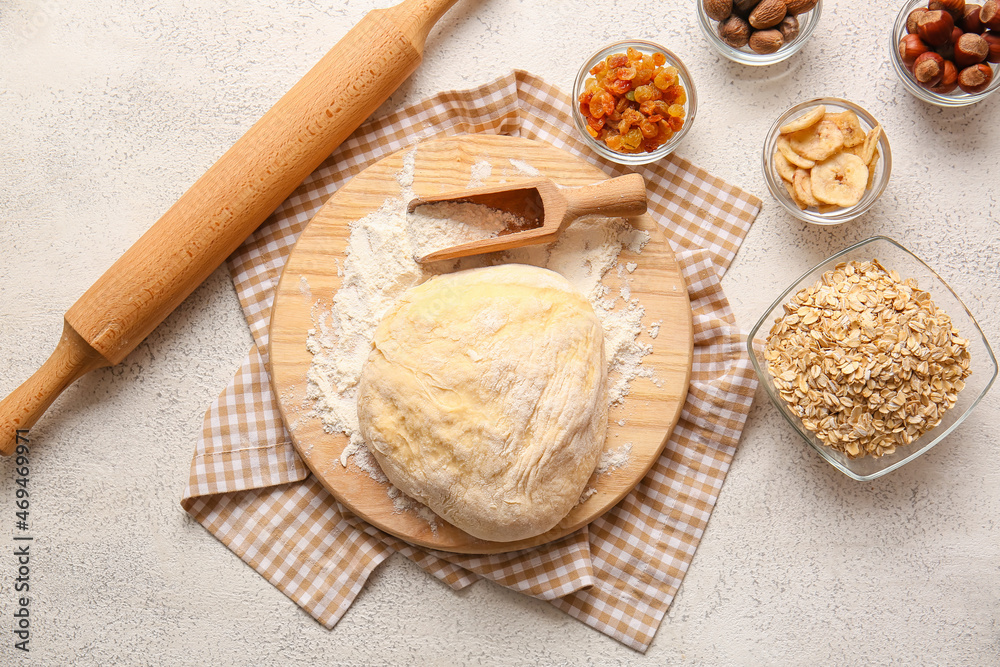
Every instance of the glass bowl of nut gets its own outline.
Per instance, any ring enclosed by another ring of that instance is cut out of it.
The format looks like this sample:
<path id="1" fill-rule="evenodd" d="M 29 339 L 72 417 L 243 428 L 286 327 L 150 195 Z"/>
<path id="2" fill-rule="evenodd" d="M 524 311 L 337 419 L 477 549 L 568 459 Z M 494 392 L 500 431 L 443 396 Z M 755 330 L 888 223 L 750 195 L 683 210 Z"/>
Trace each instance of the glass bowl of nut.
<path id="1" fill-rule="evenodd" d="M 877 120 L 865 109 L 847 100 L 836 98 L 817 98 L 795 105 L 779 116 L 768 131 L 762 151 L 762 170 L 769 191 L 788 213 L 800 220 L 818 225 L 836 225 L 855 219 L 869 210 L 884 192 L 890 178 L 892 163 L 889 141 Z"/>
<path id="2" fill-rule="evenodd" d="M 962 107 L 978 102 L 997 91 L 1000 85 L 997 69 L 1000 65 L 1000 1 L 986 0 L 982 5 L 967 3 L 961 0 L 911 0 L 903 4 L 893 27 L 890 48 L 893 67 L 905 89 L 919 100 L 942 107 Z"/>
<path id="3" fill-rule="evenodd" d="M 796 53 L 805 45 L 820 19 L 822 4 L 821 0 L 696 0 L 698 21 L 705 38 L 719 53 L 732 61 L 746 65 L 770 65 L 783 61 Z"/>
<path id="4" fill-rule="evenodd" d="M 941 277 L 915 255 L 890 238 L 873 237 L 840 251 L 801 276 L 779 296 L 747 336 L 750 358 L 764 389 L 787 422 L 830 464 L 857 481 L 872 480 L 900 467 L 931 449 L 956 428 L 978 404 L 997 378 L 997 360 L 975 318 Z"/>
<path id="5" fill-rule="evenodd" d="M 697 110 L 697 95 L 691 75 L 678 56 L 661 45 L 645 40 L 627 40 L 609 44 L 587 59 L 579 71 L 573 87 L 574 121 L 585 142 L 604 158 L 620 164 L 636 165 L 654 162 L 673 152 L 681 142 L 694 122 Z"/>

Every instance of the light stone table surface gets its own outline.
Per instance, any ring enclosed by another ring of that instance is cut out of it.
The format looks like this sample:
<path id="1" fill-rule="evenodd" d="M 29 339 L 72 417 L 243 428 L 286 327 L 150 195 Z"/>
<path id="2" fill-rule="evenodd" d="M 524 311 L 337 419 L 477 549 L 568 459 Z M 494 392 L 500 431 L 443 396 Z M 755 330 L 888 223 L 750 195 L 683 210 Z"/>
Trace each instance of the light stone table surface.
<path id="1" fill-rule="evenodd" d="M 875 482 L 855 483 L 799 442 L 760 389 L 704 540 L 649 652 L 642 656 L 542 603 L 483 581 L 457 594 L 398 556 L 379 568 L 347 614 L 332 631 L 323 628 L 185 514 L 179 505 L 205 409 L 231 378 L 252 340 L 227 273 L 220 268 L 120 365 L 91 373 L 68 389 L 31 433 L 31 653 L 14 650 L 14 462 L 0 462 L 0 555 L 0 663 L 75 664 L 728 665 L 903 664 L 996 665 L 1000 660 L 1000 471 L 996 426 L 1000 416 L 1000 393 L 995 389 L 951 437 L 917 461 Z M 876 233 L 892 236 L 932 264 L 966 301 L 994 345 L 1000 344 L 1000 165 L 1000 95 L 966 110 L 943 110 L 916 101 L 898 83 L 888 61 L 889 29 L 899 4 L 826 0 L 821 24 L 804 51 L 786 63 L 760 69 L 733 64 L 711 51 L 696 25 L 694 1 L 632 3 L 594 0 L 460 0 L 431 33 L 422 67 L 384 104 L 380 114 L 445 89 L 472 87 L 522 67 L 567 90 L 583 58 L 608 42 L 630 37 L 652 38 L 680 54 L 694 74 L 701 103 L 697 119 L 678 154 L 761 197 L 765 205 L 723 283 L 738 321 L 745 330 L 798 274 L 834 251 Z M 10 392 L 44 361 L 58 340 L 63 313 L 204 171 L 370 8 L 392 4 L 378 1 L 235 0 L 12 0 L 0 4 L 0 352 L 0 396 Z M 823 94 L 853 99 L 881 119 L 892 143 L 894 168 L 889 188 L 873 211 L 836 229 L 811 227 L 782 212 L 766 191 L 759 168 L 762 137 L 776 115 L 798 101 Z"/>

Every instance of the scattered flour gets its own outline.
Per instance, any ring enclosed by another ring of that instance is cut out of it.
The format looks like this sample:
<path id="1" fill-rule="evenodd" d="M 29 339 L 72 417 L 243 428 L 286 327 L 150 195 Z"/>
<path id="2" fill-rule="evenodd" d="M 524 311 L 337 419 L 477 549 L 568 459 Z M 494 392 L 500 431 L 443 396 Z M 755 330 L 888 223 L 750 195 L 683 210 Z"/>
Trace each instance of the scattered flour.
<path id="1" fill-rule="evenodd" d="M 492 164 L 487 160 L 479 160 L 472 166 L 471 173 L 471 177 L 467 185 L 468 188 L 482 187 L 485 183 L 492 173 Z"/>
<path id="2" fill-rule="evenodd" d="M 356 406 L 356 389 L 377 325 L 403 292 L 436 274 L 501 263 L 522 263 L 546 267 L 563 275 L 576 289 L 587 297 L 603 324 L 609 377 L 609 405 L 622 404 L 635 377 L 653 378 L 652 369 L 642 366 L 642 359 L 652 351 L 652 346 L 637 341 L 645 308 L 623 287 L 623 301 L 607 298 L 609 289 L 600 280 L 616 263 L 623 247 L 638 254 L 650 238 L 647 232 L 634 229 L 624 219 L 582 218 L 567 228 L 556 243 L 420 266 L 415 258 L 463 242 L 492 237 L 518 220 L 513 216 L 474 205 L 453 203 L 424 205 L 407 214 L 405 203 L 414 198 L 413 186 L 415 150 L 405 155 L 402 170 L 395 176 L 401 188 L 400 197 L 386 199 L 378 209 L 351 224 L 344 262 L 337 265 L 342 284 L 330 303 L 317 300 L 312 308 L 313 328 L 308 332 L 307 347 L 313 356 L 308 376 L 307 398 L 313 403 L 312 415 L 320 419 L 326 432 L 346 434 L 349 441 L 339 460 L 346 467 L 350 461 L 378 482 L 387 480 L 361 438 Z M 474 163 L 469 186 L 480 184 L 493 173 L 489 161 Z M 434 514 L 412 499 L 399 500 L 398 488 L 392 502 L 399 510 L 416 508 L 419 514 Z M 511 164 L 521 172 L 538 174 L 532 166 L 512 158 Z M 619 458 L 610 459 L 605 470 L 621 467 Z M 414 504 L 403 508 L 405 500 Z"/>
<path id="3" fill-rule="evenodd" d="M 596 474 L 601 475 L 613 470 L 619 469 L 627 466 L 630 460 L 631 451 L 633 446 L 631 442 L 626 442 L 617 449 L 603 452 L 601 457 L 595 470 Z"/>
<path id="4" fill-rule="evenodd" d="M 388 479 L 384 474 L 373 456 L 363 442 L 356 442 L 352 439 L 341 453 L 340 462 L 342 466 L 347 467 L 350 460 L 361 470 L 366 473 L 373 479 L 381 483 L 387 483 Z"/>
<path id="5" fill-rule="evenodd" d="M 538 169 L 526 162 L 518 159 L 510 158 L 509 162 L 519 174 L 527 176 L 536 177 L 540 176 L 540 173 Z"/>
<path id="6" fill-rule="evenodd" d="M 616 449 L 604 451 L 595 470 L 595 475 L 599 476 L 615 470 L 626 467 L 629 463 L 633 445 L 628 441 Z M 581 504 L 585 502 L 597 492 L 596 487 L 586 487 L 577 504 Z M 618 425 L 624 425 L 624 420 L 621 420 Z"/>
<path id="7" fill-rule="evenodd" d="M 662 320 L 658 320 L 653 322 L 650 327 L 648 334 L 653 339 L 657 338 L 660 329 L 662 325 Z"/>
<path id="8" fill-rule="evenodd" d="M 387 494 L 392 501 L 395 512 L 403 512 L 412 511 L 428 523 L 433 533 L 436 535 L 439 525 L 439 517 L 431 510 L 428 507 L 404 494 L 400 489 L 390 484 L 387 490 Z"/>

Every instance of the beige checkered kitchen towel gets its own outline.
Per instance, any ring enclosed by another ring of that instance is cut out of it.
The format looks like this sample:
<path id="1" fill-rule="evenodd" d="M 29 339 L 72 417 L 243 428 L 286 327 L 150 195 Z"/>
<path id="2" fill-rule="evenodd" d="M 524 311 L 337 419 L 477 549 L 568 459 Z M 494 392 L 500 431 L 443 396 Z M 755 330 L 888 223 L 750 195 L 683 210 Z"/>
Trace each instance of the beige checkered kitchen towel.
<path id="1" fill-rule="evenodd" d="M 625 170 L 600 159 L 580 141 L 572 124 L 569 97 L 528 73 L 518 71 L 474 90 L 446 92 L 362 126 L 326 160 L 229 260 L 229 266 L 256 344 L 234 379 L 207 412 L 182 506 L 214 535 L 325 626 L 332 627 L 346 611 L 375 567 L 396 551 L 457 590 L 484 578 L 545 601 L 640 652 L 648 647 L 679 586 L 703 534 L 737 445 L 757 385 L 743 343 L 719 282 L 759 210 L 761 201 L 675 156 L 636 170 L 647 179 L 651 215 L 665 226 L 687 282 L 694 313 L 695 350 L 690 391 L 678 423 L 662 455 L 642 482 L 613 509 L 573 535 L 534 549 L 489 556 L 450 554 L 413 547 L 368 525 L 341 506 L 310 473 L 293 448 L 271 392 L 266 367 L 268 315 L 279 274 L 298 234 L 330 195 L 367 165 L 420 139 L 463 133 L 496 133 L 541 140 L 578 155 L 616 176 Z"/>

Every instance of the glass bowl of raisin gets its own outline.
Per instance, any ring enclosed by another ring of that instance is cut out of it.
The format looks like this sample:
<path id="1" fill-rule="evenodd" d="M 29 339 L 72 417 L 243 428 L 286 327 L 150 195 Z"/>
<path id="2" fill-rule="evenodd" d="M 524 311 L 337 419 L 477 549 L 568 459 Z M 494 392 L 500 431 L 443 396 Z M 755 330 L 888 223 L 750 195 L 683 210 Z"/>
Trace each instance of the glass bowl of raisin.
<path id="1" fill-rule="evenodd" d="M 697 107 L 697 96 L 691 76 L 684 64 L 674 53 L 662 46 L 646 40 L 628 40 L 613 43 L 601 49 L 585 61 L 578 74 L 573 89 L 574 121 L 585 142 L 604 158 L 620 164 L 635 165 L 653 162 L 673 152 L 687 133 L 695 118 Z"/>

